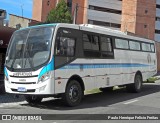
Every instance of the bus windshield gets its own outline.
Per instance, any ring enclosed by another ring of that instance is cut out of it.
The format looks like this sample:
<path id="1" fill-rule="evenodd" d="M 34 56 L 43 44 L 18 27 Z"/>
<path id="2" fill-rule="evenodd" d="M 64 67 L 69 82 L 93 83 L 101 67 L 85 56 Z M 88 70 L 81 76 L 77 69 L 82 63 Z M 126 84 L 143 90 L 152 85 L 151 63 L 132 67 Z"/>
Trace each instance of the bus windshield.
<path id="1" fill-rule="evenodd" d="M 17 70 L 21 69 L 28 70 L 38 69 L 43 65 L 48 62 L 49 58 L 50 58 L 51 44 L 52 36 L 54 31 L 54 27 L 44 27 L 40 28 L 34 28 L 22 30 L 15 32 L 13 36 L 12 35 L 11 43 L 8 50 L 6 57 L 6 64 L 5 64 L 8 69 Z"/>

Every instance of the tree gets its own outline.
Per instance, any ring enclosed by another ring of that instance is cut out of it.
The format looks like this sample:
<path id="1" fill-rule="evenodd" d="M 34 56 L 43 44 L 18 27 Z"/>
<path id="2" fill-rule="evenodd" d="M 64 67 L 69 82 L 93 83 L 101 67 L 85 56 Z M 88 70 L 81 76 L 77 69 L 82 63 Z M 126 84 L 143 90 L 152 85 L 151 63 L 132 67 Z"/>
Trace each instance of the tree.
<path id="1" fill-rule="evenodd" d="M 46 22 L 49 23 L 72 23 L 72 19 L 71 14 L 69 10 L 65 1 L 63 0 L 62 0 L 57 4 L 56 8 L 51 10 L 47 17 L 47 18 Z"/>

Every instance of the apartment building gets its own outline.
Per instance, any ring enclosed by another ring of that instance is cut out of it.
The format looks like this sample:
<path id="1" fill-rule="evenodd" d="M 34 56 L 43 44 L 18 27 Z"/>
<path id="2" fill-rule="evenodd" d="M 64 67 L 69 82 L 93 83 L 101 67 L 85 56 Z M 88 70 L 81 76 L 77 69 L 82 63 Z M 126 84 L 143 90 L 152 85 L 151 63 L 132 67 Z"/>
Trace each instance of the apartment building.
<path id="1" fill-rule="evenodd" d="M 88 24 L 86 23 L 104 26 L 112 28 L 137 35 L 143 37 L 158 41 L 160 42 L 160 0 L 65 0 L 71 11 L 71 14 L 74 15 L 76 4 L 77 3 L 78 4 L 77 19 L 77 24 L 83 24 L 81 23 Z M 38 21 L 42 21 L 42 22 L 46 20 L 47 16 L 51 9 L 56 7 L 57 3 L 61 0 L 33 0 L 33 19 Z"/>
<path id="2" fill-rule="evenodd" d="M 160 42 L 160 0 L 156 0 L 156 13 L 155 26 L 155 40 Z"/>
<path id="3" fill-rule="evenodd" d="M 6 10 L 0 9 L 0 26 L 3 26 L 4 22 L 4 19 L 6 19 Z"/>

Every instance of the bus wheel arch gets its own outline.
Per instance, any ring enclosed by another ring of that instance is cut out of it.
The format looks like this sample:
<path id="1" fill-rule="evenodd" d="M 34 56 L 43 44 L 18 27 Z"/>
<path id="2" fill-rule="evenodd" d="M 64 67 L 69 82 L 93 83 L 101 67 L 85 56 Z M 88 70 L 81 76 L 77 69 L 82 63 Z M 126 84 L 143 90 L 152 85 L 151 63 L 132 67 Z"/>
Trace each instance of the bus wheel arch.
<path id="1" fill-rule="evenodd" d="M 67 106 L 72 106 L 70 107 L 78 105 L 81 101 L 83 97 L 84 93 L 84 88 L 85 90 L 84 85 L 82 80 L 79 76 L 75 75 L 71 77 L 70 78 L 67 83 L 66 85 L 65 92 L 64 94 L 63 92 L 62 98 L 64 102 Z"/>
<path id="2" fill-rule="evenodd" d="M 131 92 L 138 93 L 140 92 L 142 88 L 143 78 L 142 73 L 139 71 L 137 71 L 134 77 L 134 83 L 130 84 L 129 83 L 126 87 L 127 91 Z"/>
<path id="3" fill-rule="evenodd" d="M 67 88 L 67 86 L 71 80 L 75 80 L 79 82 L 84 92 L 85 90 L 85 88 L 84 83 L 82 79 L 79 75 L 72 75 L 68 81 L 66 86 Z"/>
<path id="4" fill-rule="evenodd" d="M 142 77 L 142 81 L 143 81 L 143 77 L 141 71 L 138 70 L 135 75 L 136 77 L 136 75 L 140 75 Z"/>

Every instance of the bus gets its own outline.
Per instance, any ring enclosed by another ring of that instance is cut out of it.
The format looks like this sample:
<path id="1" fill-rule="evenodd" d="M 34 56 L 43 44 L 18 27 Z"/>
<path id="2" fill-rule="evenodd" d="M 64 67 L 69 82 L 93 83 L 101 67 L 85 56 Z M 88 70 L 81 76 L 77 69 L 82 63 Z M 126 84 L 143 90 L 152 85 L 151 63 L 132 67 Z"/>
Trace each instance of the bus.
<path id="1" fill-rule="evenodd" d="M 127 35 L 119 31 L 103 27 L 87 24 L 81 25 L 57 23 L 58 24 L 46 24 L 29 27 L 16 31 L 12 36 L 7 51 L 4 71 L 5 75 L 5 88 L 6 92 L 18 95 L 23 95 L 28 103 L 40 103 L 44 97 L 58 97 L 63 99 L 65 104 L 69 106 L 76 106 L 81 102 L 84 95 L 84 91 L 98 88 L 102 91 L 110 90 L 115 86 L 126 86 L 126 89 L 131 92 L 140 92 L 144 81 L 157 73 L 157 64 L 155 42 L 151 40 Z"/>

